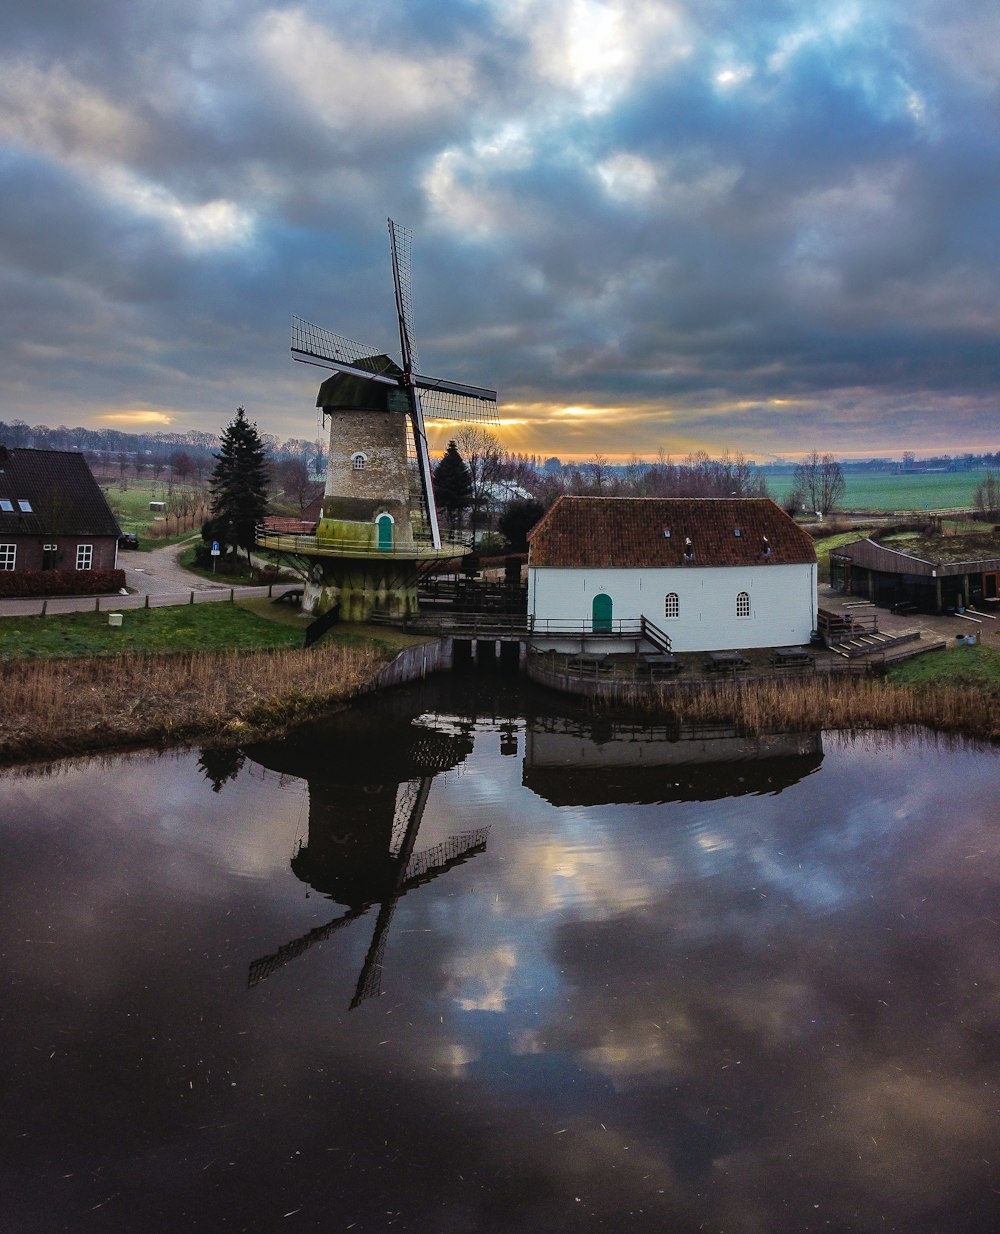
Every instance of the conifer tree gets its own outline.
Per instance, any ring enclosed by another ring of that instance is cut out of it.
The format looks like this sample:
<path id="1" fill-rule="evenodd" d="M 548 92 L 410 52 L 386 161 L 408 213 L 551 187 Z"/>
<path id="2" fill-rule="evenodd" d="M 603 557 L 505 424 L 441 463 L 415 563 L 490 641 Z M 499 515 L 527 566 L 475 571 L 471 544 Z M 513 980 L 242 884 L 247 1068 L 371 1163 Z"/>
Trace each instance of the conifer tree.
<path id="1" fill-rule="evenodd" d="M 246 550 L 249 565 L 257 531 L 268 511 L 268 472 L 266 451 L 255 422 L 248 421 L 244 407 L 236 408 L 235 418 L 222 430 L 220 451 L 212 456 L 216 459 L 211 478 L 212 501 L 211 506 L 214 534 L 220 541 L 236 550 L 242 548 Z"/>
<path id="2" fill-rule="evenodd" d="M 462 458 L 455 441 L 451 440 L 448 444 L 446 451 L 436 466 L 433 473 L 433 486 L 436 505 L 446 511 L 450 525 L 454 528 L 460 519 L 463 511 L 471 506 L 473 497 L 472 477 L 468 467 Z"/>

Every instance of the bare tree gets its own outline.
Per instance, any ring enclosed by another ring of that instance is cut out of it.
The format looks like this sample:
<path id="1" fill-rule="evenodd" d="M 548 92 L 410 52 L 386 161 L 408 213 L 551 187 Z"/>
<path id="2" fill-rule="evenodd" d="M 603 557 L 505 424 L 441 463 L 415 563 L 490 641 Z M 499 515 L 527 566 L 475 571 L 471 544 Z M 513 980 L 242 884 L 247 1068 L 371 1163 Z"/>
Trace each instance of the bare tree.
<path id="1" fill-rule="evenodd" d="M 312 500 L 322 492 L 323 485 L 310 479 L 308 465 L 300 458 L 290 458 L 275 466 L 275 477 L 280 485 L 283 493 L 290 503 L 298 508 L 300 517 Z"/>
<path id="2" fill-rule="evenodd" d="M 814 450 L 796 467 L 793 480 L 793 487 L 800 495 L 807 510 L 813 511 L 821 518 L 834 512 L 841 504 L 847 485 L 840 465 L 831 454 L 820 455 Z"/>
<path id="3" fill-rule="evenodd" d="M 988 473 L 982 481 L 977 485 L 974 496 L 974 504 L 977 512 L 985 519 L 997 519 L 1000 515 L 1000 485 L 992 473 Z"/>
<path id="4" fill-rule="evenodd" d="M 455 436 L 455 441 L 462 458 L 469 470 L 472 484 L 471 528 L 474 535 L 482 515 L 489 513 L 489 497 L 493 486 L 502 478 L 504 453 L 497 437 L 489 431 L 474 425 L 465 427 Z"/>
<path id="5" fill-rule="evenodd" d="M 599 496 L 604 495 L 609 485 L 610 479 L 609 462 L 606 456 L 598 453 L 592 456 L 585 465 L 585 469 L 590 478 L 594 493 Z"/>

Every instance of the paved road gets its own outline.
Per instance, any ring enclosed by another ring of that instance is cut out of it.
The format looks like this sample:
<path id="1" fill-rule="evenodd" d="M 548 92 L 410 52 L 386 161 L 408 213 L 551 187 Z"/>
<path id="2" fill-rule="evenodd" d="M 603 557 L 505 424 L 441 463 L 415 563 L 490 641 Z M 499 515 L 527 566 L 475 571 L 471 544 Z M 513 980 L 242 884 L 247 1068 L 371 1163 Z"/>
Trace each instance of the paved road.
<path id="1" fill-rule="evenodd" d="M 63 597 L 49 597 L 45 602 L 46 613 L 54 614 L 94 610 L 96 606 L 102 611 L 115 611 L 141 607 L 159 607 L 193 602 L 197 603 L 230 600 L 229 584 L 211 582 L 189 572 L 179 565 L 177 559 L 185 545 L 175 544 L 146 553 L 123 551 L 119 553 L 119 565 L 125 570 L 129 596 L 118 595 Z M 0 600 L 0 616 L 37 615 L 43 608 L 43 599 Z M 268 595 L 268 587 L 238 586 L 233 589 L 236 599 Z"/>

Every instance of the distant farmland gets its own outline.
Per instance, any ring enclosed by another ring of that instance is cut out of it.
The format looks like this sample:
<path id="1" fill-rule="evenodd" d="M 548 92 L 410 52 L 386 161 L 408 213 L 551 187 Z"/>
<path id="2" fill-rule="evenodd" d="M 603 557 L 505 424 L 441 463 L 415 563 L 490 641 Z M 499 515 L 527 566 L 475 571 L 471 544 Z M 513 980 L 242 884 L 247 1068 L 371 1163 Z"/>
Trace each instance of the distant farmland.
<path id="1" fill-rule="evenodd" d="M 976 487 L 986 476 L 986 471 L 968 471 L 915 474 L 845 473 L 847 485 L 843 508 L 849 510 L 931 510 L 972 507 Z M 764 469 L 769 494 L 780 503 L 792 489 L 792 474 L 770 474 Z"/>

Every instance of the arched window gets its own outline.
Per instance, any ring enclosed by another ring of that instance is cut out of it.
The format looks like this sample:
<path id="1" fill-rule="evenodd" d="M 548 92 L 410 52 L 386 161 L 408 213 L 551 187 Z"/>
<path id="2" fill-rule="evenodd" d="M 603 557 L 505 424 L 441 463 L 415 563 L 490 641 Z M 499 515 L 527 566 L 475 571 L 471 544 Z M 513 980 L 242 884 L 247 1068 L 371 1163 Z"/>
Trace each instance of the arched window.
<path id="1" fill-rule="evenodd" d="M 666 594 L 665 601 L 665 617 L 668 619 L 675 619 L 679 618 L 679 597 L 677 593 L 673 592 Z"/>
<path id="2" fill-rule="evenodd" d="M 359 471 L 365 468 L 367 460 L 367 456 L 362 452 L 358 451 L 351 455 L 351 461 L 353 470 Z"/>
<path id="3" fill-rule="evenodd" d="M 383 513 L 376 518 L 377 536 L 377 546 L 379 551 L 391 552 L 393 548 L 393 517 L 387 513 Z"/>
<path id="4" fill-rule="evenodd" d="M 751 604 L 749 592 L 739 592 L 736 598 L 736 618 L 749 618 L 751 614 Z"/>

